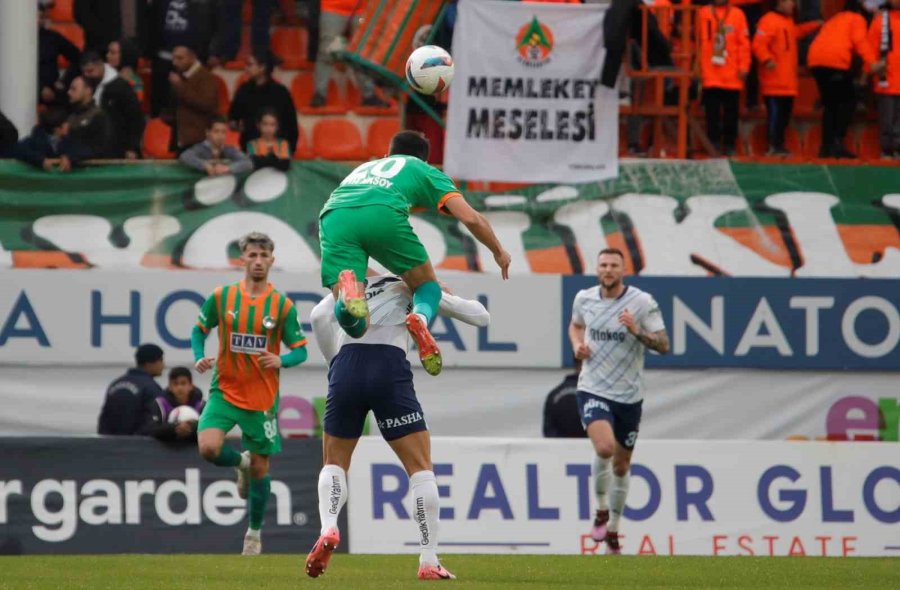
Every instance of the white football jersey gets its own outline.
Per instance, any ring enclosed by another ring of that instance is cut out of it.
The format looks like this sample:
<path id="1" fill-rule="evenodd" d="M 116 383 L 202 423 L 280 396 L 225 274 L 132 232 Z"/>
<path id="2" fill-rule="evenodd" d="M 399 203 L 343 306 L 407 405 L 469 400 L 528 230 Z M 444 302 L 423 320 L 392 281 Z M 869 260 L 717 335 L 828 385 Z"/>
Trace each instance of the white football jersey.
<path id="1" fill-rule="evenodd" d="M 591 356 L 583 361 L 577 389 L 621 403 L 635 403 L 643 399 L 643 372 L 645 348 L 619 321 L 619 314 L 627 308 L 635 319 L 637 325 L 651 333 L 663 330 L 665 326 L 658 304 L 651 295 L 633 286 L 627 286 L 617 299 L 605 299 L 600 295 L 600 286 L 578 291 L 573 303 L 572 318 L 576 324 L 585 326 L 585 342 L 592 350 Z"/>
<path id="2" fill-rule="evenodd" d="M 411 341 L 405 323 L 405 318 L 412 310 L 412 295 L 404 281 L 393 275 L 380 275 L 367 278 L 366 296 L 370 314 L 369 328 L 361 338 L 354 339 L 341 329 L 334 314 L 334 296 L 330 294 L 317 304 L 310 315 L 316 340 L 328 363 L 345 344 L 382 344 L 395 346 L 409 352 Z M 479 302 L 444 293 L 439 306 L 439 314 L 473 325 L 483 327 L 489 324 L 490 316 L 485 307 Z"/>

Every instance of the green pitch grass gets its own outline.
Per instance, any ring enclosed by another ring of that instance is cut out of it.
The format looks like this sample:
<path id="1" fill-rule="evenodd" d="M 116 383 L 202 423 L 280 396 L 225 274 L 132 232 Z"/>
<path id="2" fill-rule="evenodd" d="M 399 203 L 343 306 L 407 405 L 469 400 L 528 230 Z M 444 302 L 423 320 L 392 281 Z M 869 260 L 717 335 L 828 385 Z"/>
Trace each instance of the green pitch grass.
<path id="1" fill-rule="evenodd" d="M 759 590 L 777 588 L 900 589 L 900 560 L 891 558 L 759 558 L 547 556 L 448 556 L 443 563 L 460 578 L 451 584 L 453 588 L 496 589 L 652 589 L 741 588 Z M 0 557 L 0 590 L 88 589 L 183 590 L 266 590 L 306 588 L 360 590 L 422 588 L 423 583 L 415 580 L 417 557 L 336 554 L 325 576 L 310 580 L 303 571 L 303 556 L 268 556 L 256 557 L 191 555 L 64 556 Z"/>

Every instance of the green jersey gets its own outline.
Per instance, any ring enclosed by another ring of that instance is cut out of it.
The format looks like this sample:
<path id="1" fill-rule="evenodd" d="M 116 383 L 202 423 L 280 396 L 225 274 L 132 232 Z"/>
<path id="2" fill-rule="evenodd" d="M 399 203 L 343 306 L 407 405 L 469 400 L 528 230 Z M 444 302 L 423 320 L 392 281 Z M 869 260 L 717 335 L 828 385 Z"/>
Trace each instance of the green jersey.
<path id="1" fill-rule="evenodd" d="M 440 212 L 449 198 L 460 194 L 458 189 L 450 178 L 439 170 L 413 156 L 396 155 L 362 164 L 349 174 L 333 192 L 320 213 L 320 217 L 327 212 L 335 209 L 373 205 L 385 205 L 408 215 L 411 209 L 421 209 Z"/>

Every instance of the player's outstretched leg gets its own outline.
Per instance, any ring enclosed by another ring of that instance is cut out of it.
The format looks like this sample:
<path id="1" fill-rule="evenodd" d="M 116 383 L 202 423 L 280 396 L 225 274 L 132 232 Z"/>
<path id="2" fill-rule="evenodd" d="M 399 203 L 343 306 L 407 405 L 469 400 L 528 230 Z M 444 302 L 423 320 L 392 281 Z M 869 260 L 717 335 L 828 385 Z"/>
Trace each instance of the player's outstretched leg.
<path id="1" fill-rule="evenodd" d="M 338 528 L 338 517 L 347 499 L 347 491 L 346 472 L 338 465 L 329 464 L 324 466 L 320 473 L 318 483 L 319 510 L 321 525 L 320 536 L 306 560 L 306 574 L 314 578 L 320 576 L 325 572 L 332 553 L 337 549 L 340 543 L 340 536 Z"/>
<path id="2" fill-rule="evenodd" d="M 340 272 L 337 287 L 335 307 L 335 315 L 340 326 L 353 338 L 360 338 L 366 331 L 368 324 L 368 308 L 364 292 L 359 283 L 353 270 L 344 270 Z"/>
<path id="3" fill-rule="evenodd" d="M 439 507 L 438 492 L 434 472 L 429 470 L 414 472 L 410 478 L 410 485 L 413 503 L 413 517 L 420 536 L 420 549 L 419 568 L 417 578 L 423 580 L 436 580 L 455 579 L 454 575 L 447 570 L 440 564 L 437 554 L 439 515 Z"/>

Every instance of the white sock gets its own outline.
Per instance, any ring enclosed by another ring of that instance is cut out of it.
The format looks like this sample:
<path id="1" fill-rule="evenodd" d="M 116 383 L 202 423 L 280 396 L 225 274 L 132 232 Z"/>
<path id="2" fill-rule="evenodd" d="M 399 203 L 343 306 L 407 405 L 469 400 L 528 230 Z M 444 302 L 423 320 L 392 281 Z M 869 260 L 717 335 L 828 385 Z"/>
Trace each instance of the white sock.
<path id="1" fill-rule="evenodd" d="M 261 537 L 261 530 L 257 529 L 248 528 L 246 534 L 247 537 L 252 537 L 258 539 Z"/>
<path id="2" fill-rule="evenodd" d="M 427 326 L 428 322 L 428 319 L 424 314 L 420 313 L 415 314 L 422 319 L 423 323 Z"/>
<path id="3" fill-rule="evenodd" d="M 626 498 L 629 486 L 630 475 L 627 473 L 622 476 L 613 475 L 610 493 L 610 519 L 608 525 L 608 531 L 617 532 L 620 519 L 626 503 Z"/>
<path id="4" fill-rule="evenodd" d="M 597 501 L 597 508 L 600 510 L 608 510 L 607 497 L 607 493 L 610 487 L 611 471 L 611 460 L 603 458 L 595 454 L 593 464 L 593 468 L 594 488 Z"/>
<path id="5" fill-rule="evenodd" d="M 329 528 L 338 529 L 338 517 L 348 497 L 346 475 L 345 471 L 337 465 L 325 465 L 320 472 L 318 483 L 319 511 L 321 526 L 321 535 Z"/>
<path id="6" fill-rule="evenodd" d="M 239 469 L 247 469 L 250 467 L 251 461 L 249 453 L 245 454 L 243 453 L 239 456 L 241 456 L 241 460 L 239 465 Z"/>
<path id="7" fill-rule="evenodd" d="M 439 503 L 438 492 L 434 472 L 429 470 L 416 472 L 410 478 L 410 486 L 412 493 L 412 511 L 413 519 L 420 533 L 420 564 L 440 565 L 436 552 L 438 543 Z"/>

